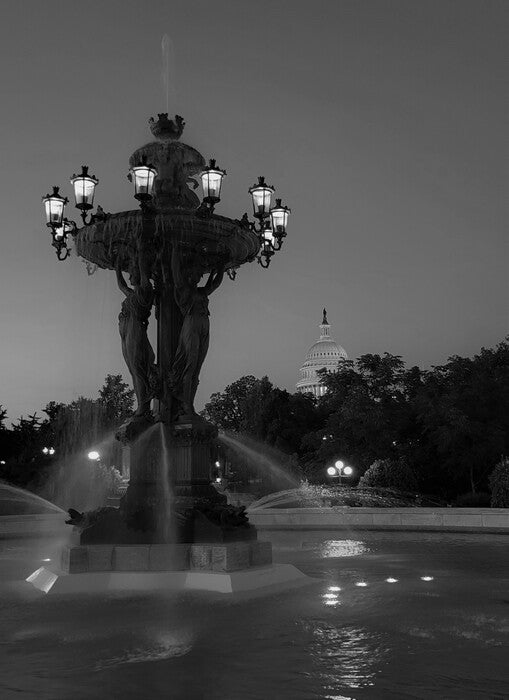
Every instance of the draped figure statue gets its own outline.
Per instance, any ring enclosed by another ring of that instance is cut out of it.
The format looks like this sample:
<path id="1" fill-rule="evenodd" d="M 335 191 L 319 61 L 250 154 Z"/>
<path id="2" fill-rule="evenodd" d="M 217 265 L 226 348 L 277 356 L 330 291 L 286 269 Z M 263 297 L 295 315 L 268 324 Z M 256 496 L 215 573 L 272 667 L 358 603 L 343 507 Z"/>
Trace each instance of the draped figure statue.
<path id="1" fill-rule="evenodd" d="M 172 250 L 172 268 L 175 300 L 183 316 L 183 322 L 170 377 L 170 384 L 173 394 L 180 404 L 180 413 L 189 416 L 195 415 L 194 400 L 199 382 L 199 374 L 209 346 L 209 317 L 208 298 L 221 284 L 225 268 L 211 271 L 205 286 L 198 287 L 202 274 L 200 270 L 188 264 L 181 249 L 175 243 Z"/>
<path id="2" fill-rule="evenodd" d="M 154 298 L 154 290 L 149 278 L 150 268 L 149 258 L 139 243 L 137 254 L 130 268 L 129 275 L 131 288 L 126 282 L 122 273 L 120 255 L 117 261 L 116 270 L 118 286 L 126 297 L 122 304 L 119 316 L 119 330 L 121 338 L 123 356 L 130 372 L 137 401 L 135 416 L 142 416 L 150 413 L 150 403 L 154 393 L 150 383 L 155 369 L 155 356 L 147 334 L 148 320 L 150 316 Z"/>

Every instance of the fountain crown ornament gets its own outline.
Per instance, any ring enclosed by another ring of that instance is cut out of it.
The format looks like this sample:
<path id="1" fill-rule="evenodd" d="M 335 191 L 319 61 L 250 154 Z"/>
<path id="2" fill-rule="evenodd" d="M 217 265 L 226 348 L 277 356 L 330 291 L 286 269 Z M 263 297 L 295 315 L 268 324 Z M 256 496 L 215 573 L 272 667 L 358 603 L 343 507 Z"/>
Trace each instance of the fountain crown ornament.
<path id="1" fill-rule="evenodd" d="M 159 113 L 157 121 L 152 117 L 149 119 L 150 129 L 154 137 L 162 141 L 179 140 L 184 130 L 185 122 L 183 118 L 179 115 L 175 115 L 175 121 L 168 119 L 168 113 Z"/>

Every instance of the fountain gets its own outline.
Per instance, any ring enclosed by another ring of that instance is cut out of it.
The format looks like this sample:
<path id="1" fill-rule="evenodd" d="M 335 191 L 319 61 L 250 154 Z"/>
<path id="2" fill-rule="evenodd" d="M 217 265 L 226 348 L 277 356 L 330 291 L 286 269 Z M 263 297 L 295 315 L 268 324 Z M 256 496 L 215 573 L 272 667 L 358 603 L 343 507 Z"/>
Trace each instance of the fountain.
<path id="1" fill-rule="evenodd" d="M 262 178 L 250 189 L 257 223 L 250 222 L 246 214 L 238 221 L 214 214 L 225 172 L 217 168 L 213 159 L 207 168 L 200 152 L 180 141 L 184 125 L 183 117 L 161 114 L 149 124 L 155 140 L 136 150 L 130 158 L 130 174 L 141 209 L 107 215 L 101 207 L 87 219 L 98 180 L 85 168 L 71 179 L 84 225 L 80 228 L 62 216 L 67 201 L 56 189 L 44 198 L 48 223 L 59 260 L 68 257 L 67 241 L 72 235 L 76 251 L 88 264 L 115 271 L 123 299 L 119 320 L 122 352 L 133 381 L 137 402 L 136 414 L 118 430 L 117 438 L 131 449 L 130 482 L 119 508 L 105 507 L 85 514 L 71 509 L 69 523 L 75 527 L 79 541 L 63 552 L 60 571 L 42 568 L 27 579 L 41 590 L 98 590 L 108 587 L 187 587 L 231 591 L 237 586 L 247 588 L 303 579 L 303 575 L 290 565 L 272 566 L 271 544 L 259 541 L 243 507 L 230 506 L 211 482 L 217 439 L 217 428 L 195 413 L 194 400 L 209 341 L 208 297 L 222 284 L 225 273 L 233 280 L 238 267 L 256 259 L 265 268 L 285 237 L 289 210 L 278 201 L 270 208 L 273 190 Z M 157 349 L 153 351 L 146 330 L 154 306 L 157 329 Z M 193 176 L 201 173 L 204 194 L 201 204 L 194 190 L 198 184 Z M 259 575 L 243 575 L 255 566 Z M 204 275 L 208 276 L 204 286 L 199 284 Z"/>

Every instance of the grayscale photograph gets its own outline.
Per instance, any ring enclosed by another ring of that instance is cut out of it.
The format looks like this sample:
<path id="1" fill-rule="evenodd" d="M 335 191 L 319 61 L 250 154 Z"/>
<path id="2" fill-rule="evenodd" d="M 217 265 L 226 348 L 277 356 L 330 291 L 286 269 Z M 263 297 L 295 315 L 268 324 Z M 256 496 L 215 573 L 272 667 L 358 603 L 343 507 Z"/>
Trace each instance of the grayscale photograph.
<path id="1" fill-rule="evenodd" d="M 4 0 L 0 5 L 0 132 L 2 221 L 0 240 L 0 700 L 507 700 L 509 684 L 509 0 Z"/>

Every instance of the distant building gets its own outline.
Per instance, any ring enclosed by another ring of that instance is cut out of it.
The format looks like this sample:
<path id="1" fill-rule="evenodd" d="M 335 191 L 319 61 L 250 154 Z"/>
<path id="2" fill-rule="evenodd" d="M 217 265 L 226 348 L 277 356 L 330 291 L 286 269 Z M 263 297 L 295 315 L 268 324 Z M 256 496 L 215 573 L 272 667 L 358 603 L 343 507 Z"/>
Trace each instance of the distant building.
<path id="1" fill-rule="evenodd" d="M 320 337 L 318 341 L 313 344 L 306 355 L 306 359 L 300 370 L 301 379 L 296 385 L 297 391 L 301 393 L 309 392 L 314 394 L 317 397 L 322 396 L 326 390 L 324 386 L 320 384 L 317 371 L 321 369 L 326 369 L 330 371 L 335 371 L 340 360 L 348 359 L 346 351 L 334 341 L 330 334 L 330 325 L 327 319 L 326 309 L 324 309 L 322 322 L 319 326 L 320 330 Z"/>

